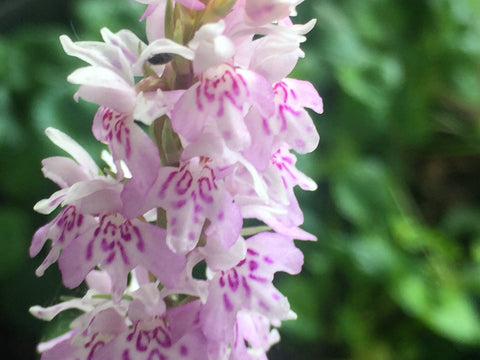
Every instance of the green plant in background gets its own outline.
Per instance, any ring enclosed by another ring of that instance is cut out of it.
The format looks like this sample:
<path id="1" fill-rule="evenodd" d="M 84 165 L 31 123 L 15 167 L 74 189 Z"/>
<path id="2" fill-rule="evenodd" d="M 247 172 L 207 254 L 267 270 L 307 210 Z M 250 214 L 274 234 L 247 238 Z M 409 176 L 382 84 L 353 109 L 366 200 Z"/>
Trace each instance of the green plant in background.
<path id="1" fill-rule="evenodd" d="M 317 47 L 317 59 L 305 59 L 303 75 L 316 79 L 328 105 L 320 130 L 323 137 L 322 152 L 305 165 L 318 170 L 318 178 L 323 179 L 325 192 L 318 192 L 316 201 L 305 199 L 312 207 L 312 215 L 319 218 L 317 229 L 322 249 L 312 248 L 312 258 L 305 263 L 320 263 L 311 269 L 311 278 L 303 282 L 301 290 L 314 289 L 315 305 L 299 300 L 305 307 L 298 317 L 310 323 L 310 342 L 317 358 L 390 359 L 469 359 L 479 357 L 480 327 L 478 306 L 480 281 L 477 252 L 480 236 L 478 223 L 479 205 L 480 125 L 480 47 L 479 6 L 476 2 L 456 1 L 334 1 L 319 1 L 310 8 L 318 19 L 313 40 L 305 46 Z M 287 286 L 298 294 L 299 284 L 289 280 Z"/>
<path id="2" fill-rule="evenodd" d="M 299 5 L 299 24 L 314 16 L 318 21 L 303 49 L 311 56 L 300 63 L 294 76 L 313 81 L 327 104 L 323 117 L 315 121 L 322 136 L 320 152 L 303 161 L 299 167 L 315 177 L 321 186 L 314 197 L 300 197 L 306 213 L 307 230 L 316 234 L 320 241 L 314 244 L 302 244 L 308 266 L 302 277 L 278 278 L 279 287 L 289 298 L 299 320 L 282 326 L 282 343 L 270 351 L 272 359 L 338 359 L 373 360 L 474 359 L 480 357 L 479 321 L 480 277 L 480 191 L 477 183 L 480 178 L 480 40 L 480 4 L 474 0 L 411 0 L 399 2 L 392 0 L 319 0 Z M 26 358 L 33 358 L 34 346 L 44 330 L 24 312 L 32 302 L 48 305 L 53 295 L 60 295 L 60 289 L 52 284 L 59 279 L 53 270 L 38 284 L 31 274 L 34 267 L 25 257 L 30 235 L 42 220 L 30 217 L 32 200 L 53 190 L 48 183 L 41 180 L 37 169 L 41 158 L 55 151 L 44 141 L 41 131 L 47 122 L 74 134 L 81 144 L 87 144 L 87 129 L 81 121 L 93 110 L 71 101 L 72 88 L 64 86 L 64 77 L 79 64 L 60 55 L 57 34 L 68 32 L 72 38 L 91 39 L 98 36 L 98 28 L 107 25 L 113 30 L 120 29 L 118 18 L 138 19 L 138 15 L 119 10 L 118 1 L 80 0 L 74 3 L 74 15 L 65 14 L 66 26 L 51 25 L 11 31 L 0 38 L 0 147 L 2 163 L 1 192 L 1 268 L 2 333 L 15 337 L 2 345 L 14 359 L 25 357 L 16 349 L 23 344 L 32 350 Z M 100 15 L 102 11 L 109 14 L 107 24 Z"/>

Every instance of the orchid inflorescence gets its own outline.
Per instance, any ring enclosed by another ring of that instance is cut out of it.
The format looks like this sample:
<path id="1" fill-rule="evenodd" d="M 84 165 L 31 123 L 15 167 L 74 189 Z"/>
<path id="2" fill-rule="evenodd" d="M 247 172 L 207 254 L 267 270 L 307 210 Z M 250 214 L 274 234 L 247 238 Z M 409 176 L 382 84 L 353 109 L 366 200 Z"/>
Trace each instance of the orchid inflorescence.
<path id="1" fill-rule="evenodd" d="M 148 6 L 141 20 L 145 21 L 148 45 L 128 30 L 113 32 L 104 27 L 101 32 L 104 42 L 73 41 L 65 35 L 59 37 L 65 52 L 89 64 L 71 73 L 67 81 L 80 85 L 75 97 L 100 105 L 93 119 L 92 132 L 96 139 L 107 146 L 101 155 L 107 166 L 101 169 L 83 148 L 67 135 L 50 127 L 45 132 L 52 142 L 67 152 L 71 157 L 50 157 L 42 161 L 42 173 L 61 188 L 48 198 L 40 201 L 33 208 L 44 215 L 60 209 L 53 220 L 36 231 L 30 249 L 30 256 L 36 256 L 51 239 L 49 251 L 35 273 L 40 277 L 52 263 L 57 261 L 65 287 L 76 288 L 85 281 L 89 289 L 83 298 L 72 298 L 51 307 L 33 306 L 30 312 L 41 319 L 50 320 L 66 309 L 77 309 L 83 313 L 70 324 L 71 331 L 38 346 L 42 360 L 63 359 L 67 360 L 264 359 L 269 348 L 279 340 L 278 328 L 282 320 L 296 318 L 287 300 L 272 284 L 275 272 L 300 273 L 304 257 L 292 240 L 315 240 L 315 236 L 299 228 L 303 221 L 303 215 L 292 189 L 297 185 L 306 190 L 315 190 L 316 183 L 296 169 L 296 153 L 309 153 L 317 147 L 319 136 L 305 107 L 321 114 L 323 102 L 310 82 L 287 78 L 303 53 L 299 47 L 316 21 L 294 26 L 291 19 L 299 0 L 136 0 Z"/>

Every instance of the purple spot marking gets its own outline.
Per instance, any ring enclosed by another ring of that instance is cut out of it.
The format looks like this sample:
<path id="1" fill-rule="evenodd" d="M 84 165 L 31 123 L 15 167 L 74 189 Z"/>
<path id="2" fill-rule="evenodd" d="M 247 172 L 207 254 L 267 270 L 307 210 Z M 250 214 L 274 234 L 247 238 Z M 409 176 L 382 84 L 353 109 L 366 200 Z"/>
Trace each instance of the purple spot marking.
<path id="1" fill-rule="evenodd" d="M 227 130 L 222 133 L 224 139 L 227 140 L 231 140 L 232 138 L 232 132 Z"/>
<path id="2" fill-rule="evenodd" d="M 265 310 L 268 311 L 270 310 L 269 306 L 264 302 L 261 300 L 259 300 L 258 305 Z"/>
<path id="3" fill-rule="evenodd" d="M 224 212 L 222 211 L 218 214 L 217 218 L 219 221 L 223 221 L 225 217 L 224 214 Z"/>
<path id="4" fill-rule="evenodd" d="M 257 262 L 253 260 L 250 260 L 248 264 L 249 266 L 250 271 L 252 271 L 256 270 L 259 266 Z"/>
<path id="5" fill-rule="evenodd" d="M 296 147 L 302 149 L 304 148 L 306 143 L 305 142 L 303 139 L 296 139 L 295 142 Z"/>
<path id="6" fill-rule="evenodd" d="M 113 250 L 115 246 L 115 241 L 113 241 L 109 243 L 106 238 L 102 238 L 101 243 L 101 247 L 102 251 L 107 252 Z"/>
<path id="7" fill-rule="evenodd" d="M 187 200 L 183 199 L 172 203 L 173 208 L 175 209 L 179 209 L 181 208 L 186 204 Z"/>
<path id="8" fill-rule="evenodd" d="M 82 214 L 79 214 L 77 218 L 77 227 L 80 227 L 82 225 L 84 217 Z"/>
<path id="9" fill-rule="evenodd" d="M 181 345 L 180 350 L 180 351 L 181 356 L 185 356 L 184 357 L 188 355 L 188 349 L 185 345 Z"/>
<path id="10" fill-rule="evenodd" d="M 130 360 L 129 351 L 129 349 L 125 349 L 122 354 L 122 360 Z"/>
<path id="11" fill-rule="evenodd" d="M 274 262 L 270 257 L 266 256 L 264 256 L 263 259 L 266 263 L 271 264 L 275 263 Z"/>

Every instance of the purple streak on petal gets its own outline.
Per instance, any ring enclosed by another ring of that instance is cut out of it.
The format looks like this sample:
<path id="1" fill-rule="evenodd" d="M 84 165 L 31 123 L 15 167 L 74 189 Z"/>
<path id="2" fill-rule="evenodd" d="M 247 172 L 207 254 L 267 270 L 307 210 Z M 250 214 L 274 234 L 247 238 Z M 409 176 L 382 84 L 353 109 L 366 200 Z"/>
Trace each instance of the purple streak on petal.
<path id="1" fill-rule="evenodd" d="M 125 349 L 122 354 L 122 360 L 131 360 L 129 354 L 129 349 Z"/>
<path id="2" fill-rule="evenodd" d="M 212 82 L 210 79 L 206 78 L 204 81 L 203 86 L 203 94 L 209 103 L 215 101 L 215 93 L 209 93 L 209 89 L 210 85 Z M 213 86 L 215 89 L 218 83 L 219 82 L 213 82 Z"/>
<path id="3" fill-rule="evenodd" d="M 60 196 L 52 200 L 48 205 L 51 207 L 55 205 L 62 200 L 65 196 L 66 195 L 61 195 L 63 196 Z"/>
<path id="4" fill-rule="evenodd" d="M 253 280 L 259 282 L 264 283 L 268 282 L 268 279 L 264 277 L 255 275 L 256 274 L 249 274 L 249 276 L 248 277 Z"/>
<path id="5" fill-rule="evenodd" d="M 134 231 L 136 236 L 137 236 L 138 241 L 137 242 L 137 248 L 140 252 L 144 252 L 145 248 L 145 244 L 141 233 L 137 226 L 133 226 L 133 231 Z"/>
<path id="6" fill-rule="evenodd" d="M 246 296 L 249 297 L 251 296 L 251 289 L 245 276 L 242 276 L 241 279 L 242 285 L 245 290 Z"/>
<path id="7" fill-rule="evenodd" d="M 87 246 L 86 253 L 86 260 L 89 261 L 92 259 L 93 253 L 93 247 L 95 239 L 95 237 L 91 239 Z"/>
<path id="8" fill-rule="evenodd" d="M 95 333 L 90 340 L 91 341 L 86 342 L 84 346 L 85 348 L 89 348 L 94 342 L 96 338 L 99 334 L 100 333 Z M 84 331 L 83 335 L 86 336 L 87 336 L 88 332 Z"/>
<path id="9" fill-rule="evenodd" d="M 288 94 L 287 87 L 286 83 L 282 81 L 277 83 L 273 86 L 275 95 L 283 96 L 282 97 L 282 99 L 281 99 L 283 103 L 286 103 L 288 99 Z"/>
<path id="10" fill-rule="evenodd" d="M 199 111 L 203 111 L 203 105 L 200 99 L 201 93 L 201 86 L 197 86 L 196 89 L 196 104 Z"/>
<path id="11" fill-rule="evenodd" d="M 172 346 L 172 341 L 170 337 L 163 327 L 158 327 L 154 329 L 153 333 L 153 337 L 157 342 L 159 345 L 165 348 L 168 348 Z"/>
<path id="12" fill-rule="evenodd" d="M 295 100 L 297 100 L 297 96 L 296 92 L 292 89 L 290 89 L 290 93 Z"/>
<path id="13" fill-rule="evenodd" d="M 130 261 L 128 255 L 127 255 L 124 247 L 119 241 L 117 244 L 118 248 L 119 247 L 122 258 L 123 261 L 125 265 L 130 265 Z"/>
<path id="14" fill-rule="evenodd" d="M 237 73 L 236 76 L 237 74 L 237 79 L 242 83 L 244 90 L 245 88 L 246 94 L 248 97 L 250 94 L 248 88 L 247 83 L 242 75 Z"/>
<path id="15" fill-rule="evenodd" d="M 223 300 L 224 306 L 227 312 L 232 312 L 233 310 L 233 305 L 228 297 L 228 296 L 225 292 L 223 295 Z"/>
<path id="16" fill-rule="evenodd" d="M 244 264 L 246 263 L 246 259 L 244 259 L 240 261 L 236 266 L 236 267 L 240 267 Z M 247 249 L 247 253 L 249 250 L 251 249 Z"/>
<path id="17" fill-rule="evenodd" d="M 259 254 L 258 252 L 254 250 L 249 248 L 248 250 L 247 248 L 247 252 L 249 255 L 258 256 Z"/>
<path id="18" fill-rule="evenodd" d="M 168 358 L 161 353 L 160 350 L 155 348 L 150 353 L 147 360 L 168 360 Z"/>
<path id="19" fill-rule="evenodd" d="M 184 195 L 191 187 L 191 186 L 193 179 L 191 172 L 187 169 L 182 176 L 177 182 L 175 188 L 177 194 L 180 195 Z"/>
<path id="20" fill-rule="evenodd" d="M 214 199 L 211 195 L 207 194 L 212 191 L 212 185 L 210 181 L 207 177 L 203 177 L 198 180 L 199 193 L 200 197 L 203 201 L 210 204 L 213 203 Z"/>
<path id="21" fill-rule="evenodd" d="M 135 334 L 136 333 L 139 322 L 136 322 L 134 326 L 133 331 L 127 335 L 126 340 L 127 342 L 131 342 L 132 341 Z"/>
<path id="22" fill-rule="evenodd" d="M 262 127 L 266 135 L 271 135 L 271 130 L 269 126 L 268 121 L 265 117 L 262 117 Z"/>
<path id="23" fill-rule="evenodd" d="M 228 272 L 228 282 L 231 289 L 234 293 L 238 289 L 239 283 L 239 278 L 238 273 L 234 267 L 233 269 Z"/>
<path id="24" fill-rule="evenodd" d="M 149 333 L 146 331 L 140 330 L 136 341 L 136 347 L 137 351 L 141 352 L 145 352 L 148 348 L 149 344 L 150 344 L 151 340 Z"/>
<path id="25" fill-rule="evenodd" d="M 178 172 L 181 171 L 185 167 L 183 167 L 178 171 L 174 171 L 170 173 L 164 183 L 163 183 L 157 196 L 162 199 L 165 197 L 165 193 L 170 183 Z"/>
<path id="26" fill-rule="evenodd" d="M 115 258 L 116 254 L 116 252 L 111 252 L 105 260 L 106 264 L 111 264 Z"/>
<path id="27" fill-rule="evenodd" d="M 87 360 L 92 360 L 95 352 L 97 349 L 105 345 L 105 342 L 101 341 L 98 341 L 91 349 L 86 359 Z"/>

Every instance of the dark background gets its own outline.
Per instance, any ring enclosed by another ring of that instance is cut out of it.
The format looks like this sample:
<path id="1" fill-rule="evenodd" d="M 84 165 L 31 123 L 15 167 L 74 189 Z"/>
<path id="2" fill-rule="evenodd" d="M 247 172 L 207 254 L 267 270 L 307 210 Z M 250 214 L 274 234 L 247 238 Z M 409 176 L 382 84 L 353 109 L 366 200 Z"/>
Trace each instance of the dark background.
<path id="1" fill-rule="evenodd" d="M 299 320 L 285 323 L 281 329 L 282 341 L 271 350 L 270 359 L 381 360 L 467 360 L 480 359 L 480 2 L 473 0 L 309 0 L 299 6 L 298 24 L 317 17 L 317 25 L 303 46 L 306 55 L 291 76 L 313 81 L 325 101 L 325 114 L 314 118 L 322 138 L 320 147 L 314 154 L 300 157 L 299 166 L 320 184 L 316 193 L 297 192 L 305 212 L 305 228 L 319 236 L 316 243 L 297 243 L 305 252 L 305 268 L 300 276 L 278 276 L 277 285 L 289 298 Z M 33 231 L 51 218 L 33 213 L 32 205 L 55 190 L 55 186 L 41 176 L 40 161 L 44 157 L 62 154 L 42 134 L 47 125 L 66 131 L 98 158 L 100 148 L 89 132 L 95 106 L 71 100 L 76 87 L 67 83 L 65 77 L 82 63 L 63 54 L 57 36 L 67 33 L 73 40 L 100 40 L 99 29 L 107 25 L 113 32 L 128 27 L 143 38 L 142 24 L 138 22 L 143 6 L 128 0 L 12 0 L 0 2 L 0 343 L 3 359 L 36 359 L 35 346 L 40 340 L 49 338 L 64 330 L 66 318 L 47 324 L 31 317 L 27 309 L 33 304 L 52 305 L 68 292 L 62 287 L 56 264 L 40 279 L 33 274 L 42 258 L 29 259 L 27 252 Z"/>

